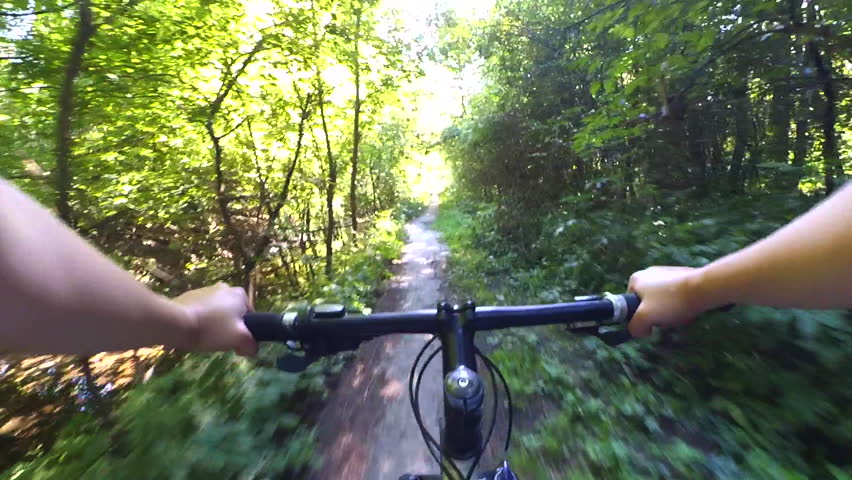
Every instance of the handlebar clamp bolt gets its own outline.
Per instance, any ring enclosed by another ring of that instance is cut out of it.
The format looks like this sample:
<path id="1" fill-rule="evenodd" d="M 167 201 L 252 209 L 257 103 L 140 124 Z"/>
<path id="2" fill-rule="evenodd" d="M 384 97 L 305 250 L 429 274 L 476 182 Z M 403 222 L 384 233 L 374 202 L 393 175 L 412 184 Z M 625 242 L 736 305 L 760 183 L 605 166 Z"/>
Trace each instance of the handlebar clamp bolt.
<path id="1" fill-rule="evenodd" d="M 451 398 L 460 399 L 469 399 L 477 396 L 481 396 L 483 391 L 483 384 L 478 374 L 474 371 L 462 365 L 451 372 L 445 377 L 445 393 Z"/>

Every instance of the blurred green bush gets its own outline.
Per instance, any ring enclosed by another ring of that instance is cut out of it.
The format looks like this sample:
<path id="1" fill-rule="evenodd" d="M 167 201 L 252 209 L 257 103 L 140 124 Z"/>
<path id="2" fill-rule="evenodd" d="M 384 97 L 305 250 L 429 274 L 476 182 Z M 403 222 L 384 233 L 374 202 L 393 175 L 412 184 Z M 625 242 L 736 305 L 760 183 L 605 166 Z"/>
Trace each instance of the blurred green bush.
<path id="1" fill-rule="evenodd" d="M 492 358 L 504 370 L 521 410 L 520 428 L 510 457 L 522 478 L 703 478 L 758 479 L 851 478 L 852 464 L 852 423 L 847 413 L 852 402 L 852 327 L 847 313 L 786 310 L 742 306 L 729 313 L 708 315 L 690 327 L 613 349 L 592 338 L 575 337 L 558 327 L 500 333 L 487 339 L 496 348 Z M 506 231 L 507 221 L 496 206 L 450 198 L 436 221 L 451 249 L 449 273 L 453 289 L 461 297 L 475 297 L 479 303 L 521 304 L 566 301 L 578 294 L 624 291 L 630 273 L 650 265 L 667 264 L 699 266 L 760 238 L 807 210 L 814 200 L 797 195 L 762 194 L 651 208 L 636 204 L 602 210 L 580 196 L 567 199 L 532 227 L 538 234 L 530 244 L 513 243 Z"/>

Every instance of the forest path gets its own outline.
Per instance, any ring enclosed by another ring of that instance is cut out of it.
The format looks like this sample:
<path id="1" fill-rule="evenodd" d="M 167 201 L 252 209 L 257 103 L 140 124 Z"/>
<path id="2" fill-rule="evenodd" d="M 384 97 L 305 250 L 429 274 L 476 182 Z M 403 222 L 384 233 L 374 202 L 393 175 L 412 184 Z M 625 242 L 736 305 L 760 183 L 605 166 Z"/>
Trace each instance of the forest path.
<path id="1" fill-rule="evenodd" d="M 396 480 L 404 473 L 436 473 L 438 468 L 428 452 L 411 412 L 407 388 L 410 369 L 419 350 L 431 336 L 427 335 L 394 335 L 374 340 L 360 347 L 354 362 L 344 372 L 321 415 L 319 425 L 319 443 L 324 465 L 310 478 L 318 480 L 335 478 L 381 480 Z M 420 217 L 406 225 L 407 243 L 388 289 L 377 304 L 376 311 L 400 311 L 433 308 L 442 297 L 444 266 L 448 250 L 431 226 L 437 213 L 437 205 L 433 205 Z M 421 409 L 424 421 L 433 434 L 437 434 L 437 417 L 442 396 L 439 360 L 430 366 L 421 386 Z"/>

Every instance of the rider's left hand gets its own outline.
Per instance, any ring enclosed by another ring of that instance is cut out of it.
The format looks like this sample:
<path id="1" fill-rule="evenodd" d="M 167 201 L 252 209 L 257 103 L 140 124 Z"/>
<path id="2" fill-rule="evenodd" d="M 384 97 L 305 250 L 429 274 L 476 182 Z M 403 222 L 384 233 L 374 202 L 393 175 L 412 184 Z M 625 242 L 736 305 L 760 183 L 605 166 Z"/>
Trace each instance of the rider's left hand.
<path id="1" fill-rule="evenodd" d="M 239 287 L 230 287 L 223 283 L 190 291 L 174 299 L 187 313 L 193 328 L 193 337 L 189 349 L 201 351 L 223 351 L 234 350 L 238 355 L 249 356 L 256 354 L 258 347 L 256 342 L 244 324 L 243 317 L 249 310 L 249 301 L 245 290 Z"/>

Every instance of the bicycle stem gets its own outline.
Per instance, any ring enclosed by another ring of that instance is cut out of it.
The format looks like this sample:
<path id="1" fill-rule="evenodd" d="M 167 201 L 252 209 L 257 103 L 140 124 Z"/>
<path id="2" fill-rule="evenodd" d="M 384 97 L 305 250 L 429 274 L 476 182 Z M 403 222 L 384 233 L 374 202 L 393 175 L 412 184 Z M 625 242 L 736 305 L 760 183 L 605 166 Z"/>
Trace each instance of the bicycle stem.
<path id="1" fill-rule="evenodd" d="M 469 301 L 459 308 L 442 301 L 438 306 L 439 336 L 443 346 L 442 350 L 444 405 L 444 425 L 441 434 L 443 453 L 455 461 L 472 459 L 479 455 L 484 447 L 481 429 L 481 422 L 483 414 L 484 388 L 482 381 L 477 372 L 474 341 L 475 333 L 474 325 L 475 305 Z"/>

